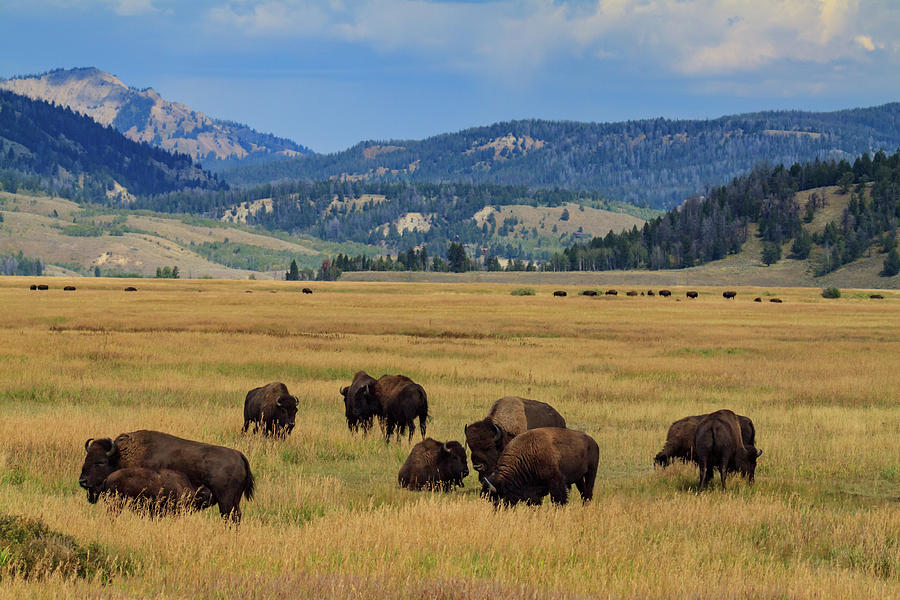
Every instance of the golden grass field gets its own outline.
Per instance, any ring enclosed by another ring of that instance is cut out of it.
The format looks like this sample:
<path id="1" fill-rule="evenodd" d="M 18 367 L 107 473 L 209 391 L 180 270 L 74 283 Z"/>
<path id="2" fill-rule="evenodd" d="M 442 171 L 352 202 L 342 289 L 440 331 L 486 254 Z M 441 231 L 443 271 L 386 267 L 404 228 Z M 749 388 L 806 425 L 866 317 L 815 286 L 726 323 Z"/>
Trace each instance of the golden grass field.
<path id="1" fill-rule="evenodd" d="M 61 598 L 889 598 L 900 594 L 900 293 L 889 290 L 882 301 L 845 289 L 843 299 L 824 300 L 815 288 L 772 289 L 785 303 L 751 302 L 761 288 L 739 288 L 736 301 L 723 301 L 720 288 L 700 288 L 700 299 L 688 302 L 681 287 L 669 298 L 624 298 L 551 297 L 552 286 L 537 286 L 537 296 L 511 296 L 512 284 L 316 283 L 311 297 L 287 282 L 46 279 L 51 291 L 28 291 L 35 278 L 0 278 L 0 382 L 0 512 L 36 518 L 85 544 L 96 543 L 131 566 L 107 582 L 51 576 L 25 580 L 4 576 L 0 597 Z M 376 429 L 366 437 L 347 431 L 339 390 L 359 368 L 373 375 L 402 372 L 426 387 L 432 416 L 427 433 L 439 440 L 463 440 L 463 424 L 482 418 L 495 398 L 516 394 L 552 403 L 574 427 L 593 435 L 601 449 L 594 501 L 583 507 L 573 487 L 569 505 L 496 510 L 479 496 L 474 471 L 463 489 L 447 494 L 402 491 L 395 479 L 412 443 L 383 443 Z M 112 436 L 143 427 L 238 449 L 247 454 L 257 481 L 256 498 L 244 503 L 241 526 L 227 526 L 215 510 L 159 520 L 88 504 L 77 482 L 86 438 Z M 657 470 L 651 464 L 673 419 L 726 407 L 754 419 L 761 456 L 754 486 L 733 475 L 724 494 L 717 485 L 697 496 L 697 470 L 685 464 Z M 296 429 L 286 441 L 241 434 L 243 398 L 249 389 L 278 379 L 301 399 Z"/>

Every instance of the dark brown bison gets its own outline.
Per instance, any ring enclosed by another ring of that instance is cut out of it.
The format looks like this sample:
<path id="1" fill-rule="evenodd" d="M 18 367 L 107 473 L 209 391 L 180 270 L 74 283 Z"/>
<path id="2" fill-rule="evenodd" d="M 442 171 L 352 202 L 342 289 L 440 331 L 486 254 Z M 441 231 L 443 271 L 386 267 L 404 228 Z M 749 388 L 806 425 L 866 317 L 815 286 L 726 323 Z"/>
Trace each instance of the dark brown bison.
<path id="1" fill-rule="evenodd" d="M 698 296 L 698 292 L 694 291 L 687 291 L 685 296 L 692 299 L 696 299 Z"/>
<path id="2" fill-rule="evenodd" d="M 252 389 L 246 395 L 244 407 L 244 421 L 242 432 L 246 432 L 252 421 L 255 433 L 262 427 L 265 435 L 285 436 L 290 434 L 295 425 L 295 420 L 298 404 L 298 399 L 290 394 L 285 384 L 278 382 L 273 382 L 263 386 Z"/>
<path id="3" fill-rule="evenodd" d="M 567 295 L 567 291 L 558 290 L 553 292 L 553 296 L 556 297 L 566 297 Z"/>
<path id="4" fill-rule="evenodd" d="M 124 288 L 125 293 L 126 292 L 136 292 L 137 290 L 138 289 L 132 286 L 131 286 Z"/>
<path id="5" fill-rule="evenodd" d="M 772 303 L 782 303 L 782 300 L 779 298 L 771 298 L 769 301 Z"/>
<path id="6" fill-rule="evenodd" d="M 756 297 L 755 299 L 754 297 L 754 302 L 762 302 L 762 298 L 760 297 Z"/>
<path id="7" fill-rule="evenodd" d="M 626 292 L 626 293 L 627 296 L 632 297 L 638 296 L 638 292 L 633 290 L 631 291 Z"/>
<path id="8" fill-rule="evenodd" d="M 68 285 L 70 286 L 64 286 L 63 290 L 66 291 L 76 291 L 76 287 L 74 286 Z"/>
<path id="9" fill-rule="evenodd" d="M 723 294 L 723 298 L 728 299 L 733 299 L 737 296 L 735 291 L 724 291 Z"/>
<path id="10" fill-rule="evenodd" d="M 872 294 L 868 297 L 871 299 L 884 299 L 884 296 L 880 294 Z"/>
<path id="11" fill-rule="evenodd" d="M 424 440 L 428 415 L 427 394 L 422 387 L 403 375 L 385 375 L 376 380 L 364 372 L 360 371 L 355 374 L 352 384 L 339 390 L 344 398 L 346 420 L 351 431 L 361 429 L 366 433 L 376 417 L 380 422 L 386 443 L 396 433 L 398 437 L 407 432 L 410 441 L 415 430 L 414 419 L 419 418 L 419 430 Z"/>
<path id="12" fill-rule="evenodd" d="M 217 502 L 211 490 L 204 485 L 194 485 L 183 472 L 167 469 L 151 469 L 140 467 L 119 469 L 111 473 L 100 485 L 97 495 L 132 501 L 137 507 L 145 508 L 152 514 L 162 514 L 179 509 L 194 510 L 204 510 Z"/>
<path id="13" fill-rule="evenodd" d="M 305 294 L 311 294 L 313 293 L 312 289 L 308 288 L 309 287 L 305 287 L 302 289 L 302 293 Z"/>
<path id="14" fill-rule="evenodd" d="M 659 295 L 663 297 L 667 297 L 671 296 L 671 291 L 669 290 L 664 289 L 659 291 Z"/>
<path id="15" fill-rule="evenodd" d="M 505 449 L 497 464 L 496 470 L 484 478 L 483 489 L 495 504 L 504 503 L 512 506 L 522 501 L 530 505 L 540 505 L 543 497 L 549 493 L 552 501 L 558 504 L 567 504 L 570 485 L 575 484 L 584 503 L 592 499 L 594 482 L 598 466 L 599 452 L 597 443 L 585 433 L 564 428 L 544 427 L 525 432 L 515 437 Z"/>
<path id="16" fill-rule="evenodd" d="M 223 516 L 239 522 L 241 515 L 239 504 L 242 495 L 250 501 L 254 491 L 254 479 L 247 460 L 243 454 L 232 449 L 179 438 L 171 435 L 155 431 L 141 430 L 122 434 L 115 439 L 88 439 L 85 444 L 86 455 L 79 480 L 80 486 L 87 490 L 89 502 L 95 503 L 104 480 L 118 469 L 140 467 L 151 469 L 170 469 L 184 473 L 194 486 L 204 485 L 211 491 Z"/>
<path id="17" fill-rule="evenodd" d="M 37 286 L 37 290 L 44 291 L 49 290 L 49 286 L 46 284 L 40 284 L 38 285 Z"/>
<path id="18" fill-rule="evenodd" d="M 763 452 L 743 440 L 741 428 L 737 415 L 729 410 L 719 410 L 704 417 L 697 426 L 694 444 L 700 476 L 698 487 L 698 493 L 705 488 L 712 476 L 715 468 L 719 468 L 723 492 L 726 488 L 726 473 L 736 471 L 747 477 L 749 482 L 753 483 L 757 459 Z"/>
<path id="19" fill-rule="evenodd" d="M 701 420 L 709 414 L 701 414 L 680 419 L 672 423 L 667 433 L 666 440 L 662 450 L 654 457 L 654 463 L 664 468 L 677 458 L 683 462 L 696 462 L 697 458 L 694 448 L 694 439 L 697 427 Z M 740 424 L 743 440 L 751 445 L 755 444 L 755 428 L 752 420 L 747 417 L 738 415 L 738 419 Z"/>
<path id="20" fill-rule="evenodd" d="M 616 296 L 617 296 L 618 292 L 614 289 L 610 289 L 605 292 L 605 295 Z"/>
<path id="21" fill-rule="evenodd" d="M 485 419 L 465 426 L 466 443 L 471 453 L 473 466 L 478 473 L 481 480 L 496 467 L 499 456 L 510 440 L 528 430 L 543 427 L 566 427 L 565 419 L 551 406 L 543 402 L 512 396 L 508 396 L 498 400 L 494 403 Z"/>
<path id="22" fill-rule="evenodd" d="M 597 296 L 597 292 L 594 290 L 586 290 L 581 293 L 584 296 Z"/>
<path id="23" fill-rule="evenodd" d="M 655 296 L 655 294 L 653 290 L 648 290 L 646 294 L 648 296 Z"/>
<path id="24" fill-rule="evenodd" d="M 398 481 L 401 486 L 413 490 L 430 489 L 448 491 L 457 486 L 463 486 L 463 480 L 468 474 L 466 450 L 457 440 L 442 443 L 431 438 L 427 438 L 415 445 L 400 470 L 398 476 Z"/>
<path id="25" fill-rule="evenodd" d="M 38 287 L 37 284 L 31 284 L 29 288 L 32 292 L 33 291 L 37 290 Z"/>

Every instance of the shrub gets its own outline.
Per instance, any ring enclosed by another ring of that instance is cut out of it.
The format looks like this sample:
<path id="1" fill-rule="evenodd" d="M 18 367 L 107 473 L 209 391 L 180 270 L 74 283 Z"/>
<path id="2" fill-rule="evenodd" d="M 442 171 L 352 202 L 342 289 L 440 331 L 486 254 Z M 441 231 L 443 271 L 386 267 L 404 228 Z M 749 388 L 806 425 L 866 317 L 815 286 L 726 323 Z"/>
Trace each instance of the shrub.
<path id="1" fill-rule="evenodd" d="M 836 287 L 830 287 L 822 289 L 822 297 L 832 299 L 841 297 L 841 291 Z"/>
<path id="2" fill-rule="evenodd" d="M 536 294 L 535 289 L 527 287 L 525 288 L 518 288 L 511 291 L 511 295 L 518 296 L 532 296 Z"/>

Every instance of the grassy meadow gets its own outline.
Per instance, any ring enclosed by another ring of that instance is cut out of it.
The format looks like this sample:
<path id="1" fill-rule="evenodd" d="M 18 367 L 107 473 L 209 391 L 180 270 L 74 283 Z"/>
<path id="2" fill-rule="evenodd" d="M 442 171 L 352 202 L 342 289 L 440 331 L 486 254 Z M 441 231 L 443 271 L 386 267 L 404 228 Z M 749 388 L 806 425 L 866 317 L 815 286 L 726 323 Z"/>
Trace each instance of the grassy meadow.
<path id="1" fill-rule="evenodd" d="M 900 293 L 888 290 L 883 301 L 849 289 L 834 301 L 809 288 L 739 288 L 736 301 L 722 300 L 720 288 L 697 288 L 701 298 L 688 302 L 682 288 L 672 287 L 674 297 L 578 297 L 552 298 L 553 287 L 538 284 L 536 296 L 510 296 L 516 285 L 346 282 L 308 284 L 316 293 L 304 296 L 289 282 L 75 279 L 45 279 L 50 291 L 28 291 L 35 278 L 0 278 L 0 513 L 31 517 L 87 546 L 93 544 L 120 562 L 111 577 L 2 577 L 0 597 L 159 598 L 863 598 L 900 596 Z M 593 435 L 601 449 L 594 501 L 583 507 L 573 486 L 569 505 L 496 510 L 479 496 L 474 470 L 460 490 L 448 494 L 408 492 L 397 487 L 396 474 L 412 445 L 348 432 L 339 391 L 360 368 L 372 375 L 405 373 L 427 389 L 431 416 L 428 436 L 464 441 L 463 424 L 482 418 L 497 397 L 519 395 L 549 402 L 576 428 Z M 257 481 L 256 498 L 242 503 L 243 522 L 229 527 L 215 510 L 158 520 L 88 504 L 77 482 L 85 440 L 144 428 L 231 447 L 246 453 Z M 733 475 L 724 494 L 716 484 L 698 497 L 696 468 L 679 464 L 663 470 L 651 466 L 671 422 L 683 416 L 728 407 L 755 420 L 760 457 L 754 486 Z M 286 441 L 241 434 L 243 398 L 249 389 L 277 379 L 301 399 L 296 429 Z M 762 293 L 777 294 L 784 304 L 751 301 Z"/>

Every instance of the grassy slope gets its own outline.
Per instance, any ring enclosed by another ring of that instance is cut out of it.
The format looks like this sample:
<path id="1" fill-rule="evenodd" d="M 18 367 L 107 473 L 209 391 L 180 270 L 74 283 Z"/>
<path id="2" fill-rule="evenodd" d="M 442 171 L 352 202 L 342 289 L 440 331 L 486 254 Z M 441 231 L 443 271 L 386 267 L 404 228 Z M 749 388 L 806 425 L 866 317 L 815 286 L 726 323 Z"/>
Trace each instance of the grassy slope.
<path id="1" fill-rule="evenodd" d="M 0 288 L 6 327 L 0 329 L 1 380 L 0 503 L 8 513 L 39 517 L 53 529 L 134 560 L 138 568 L 107 586 L 52 577 L 42 582 L 4 581 L 1 597 L 231 597 L 260 598 L 709 597 L 871 598 L 900 595 L 900 530 L 896 392 L 900 384 L 896 360 L 900 331 L 900 298 L 824 300 L 813 290 L 777 289 L 785 304 L 754 304 L 748 289 L 728 303 L 708 288 L 693 302 L 646 298 L 553 298 L 547 285 L 533 297 L 512 297 L 502 285 L 315 284 L 311 297 L 282 282 L 136 281 L 138 294 L 122 294 L 123 281 L 80 279 L 76 293 L 59 290 L 66 280 L 48 280 L 54 290 L 30 293 L 31 278 L 2 278 Z M 462 439 L 463 425 L 481 417 L 494 399 L 509 393 L 551 402 L 570 422 L 598 440 L 601 458 L 593 504 L 582 507 L 575 491 L 570 506 L 495 510 L 477 496 L 474 475 L 463 489 L 447 495 L 417 494 L 397 489 L 395 475 L 411 446 L 348 433 L 338 390 L 360 368 L 374 374 L 404 372 L 427 388 L 432 417 L 427 433 L 439 440 Z M 257 498 L 244 504 L 244 521 L 237 530 L 224 525 L 214 512 L 156 521 L 87 504 L 77 482 L 85 439 L 148 427 L 237 448 L 247 455 L 257 479 Z M 733 476 L 727 492 L 691 493 L 697 473 L 687 465 L 657 471 L 650 465 L 673 419 L 726 406 L 753 417 L 762 454 L 754 487 Z M 273 379 L 283 381 L 302 400 L 298 426 L 287 441 L 271 441 L 239 433 L 245 391 Z"/>

